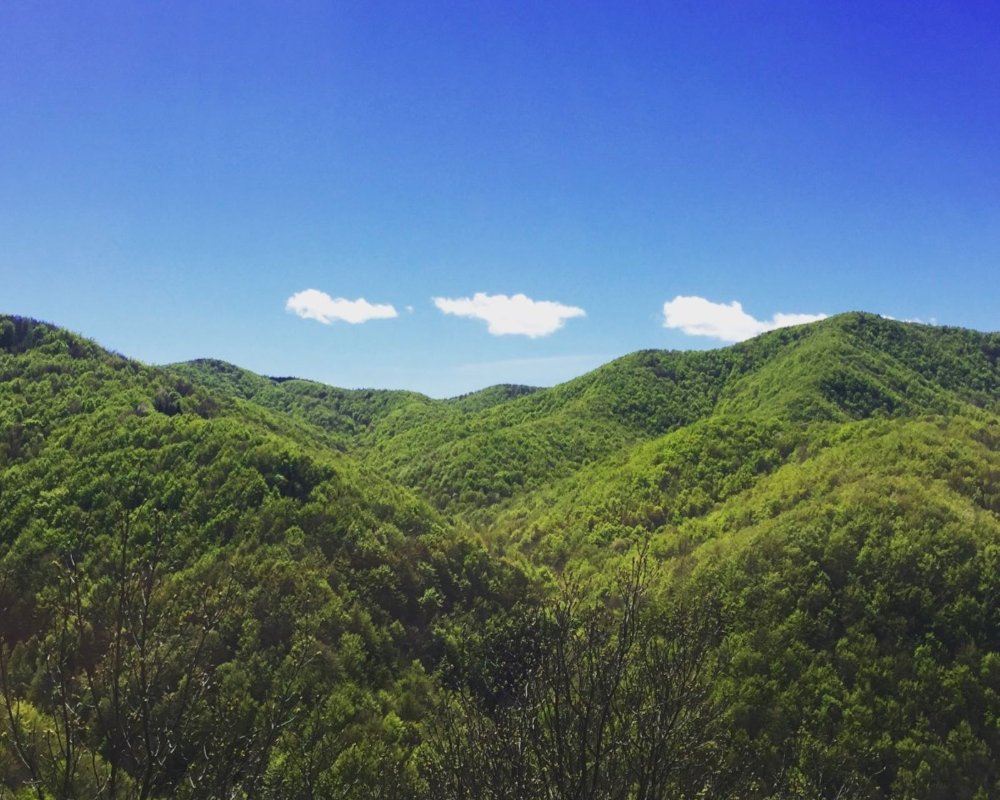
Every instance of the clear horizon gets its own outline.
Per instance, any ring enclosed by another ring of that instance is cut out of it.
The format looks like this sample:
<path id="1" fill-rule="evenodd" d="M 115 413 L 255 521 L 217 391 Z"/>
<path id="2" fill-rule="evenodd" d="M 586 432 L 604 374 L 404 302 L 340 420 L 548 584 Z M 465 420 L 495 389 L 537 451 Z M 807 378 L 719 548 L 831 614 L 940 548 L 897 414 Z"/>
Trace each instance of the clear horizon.
<path id="1" fill-rule="evenodd" d="M 0 311 L 52 321 L 147 364 L 216 357 L 265 375 L 292 375 L 346 388 L 404 388 L 443 398 L 501 383 L 554 385 L 634 350 L 714 348 L 770 329 L 852 310 L 989 331 L 1000 330 L 1000 49 L 1000 10 L 984 2 L 939 9 L 894 3 L 651 5 L 438 3 L 419 8 L 387 3 L 138 6 L 132 3 L 13 2 L 0 8 L 5 47 L 0 50 Z"/>

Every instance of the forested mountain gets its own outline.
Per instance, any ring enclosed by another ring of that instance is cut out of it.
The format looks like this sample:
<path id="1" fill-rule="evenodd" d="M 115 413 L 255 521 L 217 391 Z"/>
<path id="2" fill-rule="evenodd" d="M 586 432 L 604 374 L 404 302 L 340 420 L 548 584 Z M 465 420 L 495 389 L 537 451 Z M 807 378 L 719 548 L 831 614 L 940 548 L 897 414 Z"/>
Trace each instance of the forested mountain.
<path id="1" fill-rule="evenodd" d="M 15 317 L 0 318 L 0 787 L 26 797 L 129 797 L 990 798 L 1000 792 L 1000 335 L 900 323 L 865 314 L 847 314 L 710 352 L 636 352 L 550 390 L 505 385 L 446 401 L 398 391 L 342 390 L 307 381 L 263 377 L 213 359 L 153 368 L 113 354 L 65 330 Z"/>
<path id="2" fill-rule="evenodd" d="M 900 323 L 867 314 L 846 314 L 815 324 L 776 331 L 726 349 L 700 352 L 643 351 L 616 360 L 588 374 L 551 389 L 530 390 L 525 387 L 495 387 L 460 399 L 436 401 L 408 392 L 342 390 L 302 381 L 263 378 L 220 362 L 198 361 L 171 367 L 189 379 L 317 424 L 341 436 L 343 443 L 395 481 L 413 488 L 439 508 L 453 512 L 487 507 L 573 474 L 580 467 L 711 416 L 768 416 L 797 425 L 823 421 L 841 422 L 877 414 L 896 416 L 953 412 L 968 404 L 995 411 L 999 409 L 1000 335 Z"/>
<path id="3" fill-rule="evenodd" d="M 429 679 L 465 626 L 476 630 L 526 596 L 527 584 L 518 571 L 487 556 L 481 546 L 451 533 L 425 503 L 338 452 L 335 441 L 313 427 L 106 352 L 63 330 L 17 318 L 0 322 L 0 481 L 0 628 L 5 711 L 0 768 L 6 786 L 32 786 L 31 796 L 234 796 L 254 790 L 275 796 L 333 796 L 333 786 L 368 785 L 404 768 Z"/>

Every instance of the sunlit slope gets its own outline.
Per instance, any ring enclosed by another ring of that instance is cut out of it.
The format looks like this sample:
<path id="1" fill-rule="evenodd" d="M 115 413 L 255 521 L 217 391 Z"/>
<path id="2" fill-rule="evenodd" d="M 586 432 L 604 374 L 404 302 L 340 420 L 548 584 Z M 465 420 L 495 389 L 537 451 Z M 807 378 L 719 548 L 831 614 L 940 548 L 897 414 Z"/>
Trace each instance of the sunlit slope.
<path id="1" fill-rule="evenodd" d="M 429 675 L 461 644 L 467 656 L 477 631 L 527 595 L 530 587 L 523 574 L 489 556 L 479 544 L 454 534 L 427 504 L 339 450 L 339 438 L 295 415 L 283 414 L 193 382 L 175 372 L 143 366 L 48 324 L 0 317 L 0 661 L 6 714 L 0 726 L 0 781 L 6 786 L 61 785 L 61 796 L 216 796 L 268 786 L 272 796 L 297 796 L 321 774 L 330 787 L 379 782 L 387 765 L 406 761 Z"/>
<path id="2" fill-rule="evenodd" d="M 417 490 L 436 505 L 451 510 L 482 507 L 570 472 L 589 461 L 652 435 L 693 421 L 711 412 L 728 369 L 725 353 L 665 353 L 649 351 L 625 357 L 585 376 L 552 389 L 538 390 L 516 386 L 498 386 L 458 398 L 438 402 L 413 393 L 343 390 L 303 381 L 267 379 L 219 362 L 203 361 L 171 366 L 171 370 L 198 385 L 239 397 L 322 427 L 382 473 Z"/>
<path id="3" fill-rule="evenodd" d="M 0 333 L 0 558 L 26 589 L 17 602 L 31 602 L 30 582 L 48 580 L 54 554 L 77 547 L 83 556 L 119 531 L 124 520 L 136 517 L 170 531 L 178 564 L 276 548 L 327 571 L 362 613 L 388 625 L 394 618 L 414 627 L 399 640 L 420 640 L 417 630 L 456 600 L 446 554 L 473 546 L 452 536 L 434 511 L 410 491 L 391 482 L 338 449 L 339 440 L 295 415 L 281 414 L 193 383 L 172 371 L 150 367 L 109 352 L 63 329 L 20 318 L 1 318 Z M 442 605 L 419 607 L 419 597 L 431 587 L 442 596 Z M 431 558 L 443 558 L 438 568 L 418 567 Z"/>
<path id="4" fill-rule="evenodd" d="M 239 399 L 195 384 L 167 370 L 147 366 L 106 351 L 91 342 L 58 328 L 22 318 L 0 319 L 0 411 L 3 428 L 4 466 L 22 471 L 38 459 L 51 460 L 54 469 L 61 460 L 71 459 L 79 466 L 90 466 L 86 460 L 120 449 L 137 448 L 147 460 L 149 472 L 168 472 L 169 463 L 156 463 L 159 458 L 190 465 L 193 470 L 223 471 L 216 448 L 225 446 L 231 455 L 251 465 L 258 453 L 285 453 L 288 464 L 261 472 L 283 494 L 306 498 L 316 480 L 299 474 L 299 470 L 333 476 L 347 491 L 363 495 L 367 487 L 395 496 L 430 524 L 434 515 L 407 492 L 395 489 L 335 449 L 335 440 L 294 415 L 280 415 Z M 98 475 L 127 484 L 125 477 L 102 468 Z M 59 474 L 53 472 L 48 480 L 58 484 Z"/>
<path id="5" fill-rule="evenodd" d="M 715 503 L 779 465 L 807 438 L 807 428 L 873 417 L 899 418 L 1000 408 L 1000 337 L 993 334 L 901 323 L 866 314 L 846 314 L 819 323 L 772 332 L 736 346 L 703 352 L 645 351 L 627 356 L 561 386 L 532 392 L 521 387 L 496 387 L 455 400 L 437 401 L 405 392 L 351 392 L 302 381 L 274 381 L 213 361 L 183 365 L 192 378 L 321 426 L 385 477 L 411 487 L 437 507 L 487 523 L 501 512 L 496 528 L 524 540 L 551 529 L 564 529 L 585 515 L 588 537 L 598 543 L 616 539 L 615 529 L 636 524 L 654 528 L 679 516 L 704 513 Z"/>
<path id="6" fill-rule="evenodd" d="M 771 416 L 789 423 L 836 422 L 882 414 L 892 416 L 951 412 L 966 404 L 997 409 L 999 336 L 968 331 L 901 323 L 855 312 L 805 326 L 772 332 L 732 347 L 700 352 L 641 351 L 549 390 L 500 385 L 453 400 L 436 401 L 414 393 L 339 389 L 301 380 L 265 378 L 221 362 L 205 360 L 172 366 L 172 370 L 196 383 L 315 424 L 388 477 L 413 488 L 437 507 L 455 514 L 484 509 L 552 485 L 589 464 L 719 413 L 728 418 Z"/>
<path id="7" fill-rule="evenodd" d="M 1000 410 L 1000 335 L 957 329 L 902 323 L 867 314 L 846 314 L 806 327 L 809 333 L 777 351 L 759 366 L 728 382 L 717 409 L 724 413 L 766 412 L 793 421 L 858 419 L 876 414 L 895 416 L 958 410 L 962 403 Z M 781 337 L 781 331 L 760 338 Z"/>
<path id="8" fill-rule="evenodd" d="M 88 709 L 107 709 L 86 696 L 88 673 L 114 668 L 115 584 L 128 593 L 148 579 L 157 635 L 172 644 L 151 711 L 168 730 L 183 680 L 170 670 L 193 658 L 207 687 L 198 734 L 177 751 L 154 794 L 169 797 L 199 775 L 231 780 L 222 743 L 259 738 L 268 714 L 288 697 L 300 714 L 268 748 L 282 778 L 319 756 L 334 787 L 355 777 L 319 744 L 334 736 L 373 780 L 417 738 L 430 669 L 483 683 L 485 642 L 519 641 L 519 625 L 543 590 L 524 575 L 592 575 L 597 586 L 646 547 L 664 592 L 718 612 L 711 690 L 724 714 L 735 772 L 752 768 L 764 787 L 795 787 L 774 797 L 973 798 L 1000 792 L 1000 376 L 998 335 L 899 323 L 868 315 L 849 314 L 708 352 L 640 351 L 551 390 L 501 386 L 444 402 L 405 392 L 349 392 L 304 381 L 267 379 L 217 361 L 151 369 L 59 329 L 17 318 L 0 318 L 0 631 L 8 644 L 15 697 L 51 728 L 61 702 L 51 687 L 69 683 L 83 749 L 92 741 L 126 765 Z M 205 632 L 206 609 L 220 613 L 206 650 L 185 650 Z M 530 565 L 522 571 L 500 557 L 505 552 Z"/>
<path id="9" fill-rule="evenodd" d="M 222 394 L 237 397 L 305 421 L 325 430 L 342 446 L 346 447 L 392 410 L 403 406 L 428 407 L 433 401 L 415 392 L 380 390 L 348 390 L 296 378 L 269 378 L 215 359 L 199 359 L 194 361 L 169 365 L 167 369 L 193 382 Z"/>
<path id="10" fill-rule="evenodd" d="M 966 405 L 963 412 L 792 425 L 777 418 L 717 418 L 700 422 L 633 450 L 628 457 L 595 465 L 503 512 L 486 534 L 495 548 L 518 548 L 531 558 L 564 569 L 611 574 L 644 544 L 676 588 L 692 598 L 713 598 L 722 619 L 721 673 L 713 690 L 731 714 L 732 728 L 761 775 L 782 775 L 809 796 L 904 797 L 973 797 L 978 786 L 999 789 L 1000 715 L 1000 416 Z"/>
<path id="11" fill-rule="evenodd" d="M 1000 465 L 1000 422 L 996 417 L 935 416 L 916 419 L 864 421 L 844 425 L 836 434 L 815 436 L 789 462 L 705 514 L 658 530 L 652 547 L 695 592 L 717 594 L 726 622 L 724 675 L 716 689 L 734 712 L 734 724 L 765 770 L 797 770 L 830 793 L 849 789 L 860 797 L 972 797 L 978 785 L 1000 789 L 996 753 L 1000 752 Z"/>
<path id="12" fill-rule="evenodd" d="M 1000 337 L 955 329 L 944 329 L 893 322 L 869 315 L 849 314 L 811 325 L 776 331 L 734 347 L 702 352 L 646 351 L 627 356 L 573 381 L 467 415 L 416 413 L 410 408 L 395 409 L 377 423 L 365 458 L 396 480 L 412 487 L 440 508 L 460 512 L 490 507 L 556 484 L 608 456 L 617 464 L 627 450 L 689 425 L 717 419 L 739 429 L 741 419 L 774 420 L 791 425 L 844 422 L 880 414 L 894 417 L 953 412 L 968 406 L 998 409 Z"/>
<path id="13" fill-rule="evenodd" d="M 846 315 L 814 325 L 768 334 L 744 345 L 709 353 L 691 354 L 701 367 L 725 358 L 728 374 L 710 409 L 691 409 L 696 420 L 655 438 L 645 439 L 567 473 L 551 475 L 547 484 L 501 505 L 487 516 L 480 515 L 495 543 L 528 549 L 547 562 L 559 563 L 584 551 L 597 559 L 605 547 L 627 541 L 636 532 L 647 532 L 707 514 L 723 501 L 750 488 L 767 475 L 829 445 L 857 420 L 884 419 L 898 424 L 932 414 L 960 415 L 970 421 L 993 420 L 1000 398 L 996 335 L 897 323 L 866 315 Z M 658 354 L 668 365 L 674 354 Z"/>

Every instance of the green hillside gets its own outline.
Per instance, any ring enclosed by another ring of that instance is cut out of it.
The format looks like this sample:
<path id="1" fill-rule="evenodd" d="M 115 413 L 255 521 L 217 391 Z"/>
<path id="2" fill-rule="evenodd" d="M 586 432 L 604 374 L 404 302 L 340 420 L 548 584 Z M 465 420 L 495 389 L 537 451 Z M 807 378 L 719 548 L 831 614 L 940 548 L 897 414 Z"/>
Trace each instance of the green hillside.
<path id="1" fill-rule="evenodd" d="M 261 376 L 228 363 L 212 359 L 199 360 L 171 365 L 167 369 L 192 382 L 226 396 L 233 396 L 308 422 L 323 429 L 344 446 L 371 428 L 374 423 L 396 408 L 412 405 L 424 408 L 431 403 L 430 399 L 416 393 L 399 391 L 361 391 L 340 389 L 309 381 L 292 378 L 270 378 Z"/>
<path id="2" fill-rule="evenodd" d="M 275 411 L 279 411 L 322 428 L 346 445 L 370 441 L 380 423 L 393 413 L 412 415 L 416 419 L 436 420 L 443 416 L 453 416 L 485 410 L 511 399 L 539 391 L 532 387 L 513 385 L 496 385 L 483 390 L 442 401 L 435 401 L 416 392 L 384 390 L 347 390 L 296 378 L 264 377 L 231 364 L 213 359 L 200 359 L 166 366 L 167 369 L 192 382 L 226 396 L 234 396 Z"/>
<path id="3" fill-rule="evenodd" d="M 496 387 L 456 400 L 434 401 L 413 393 L 339 390 L 308 382 L 269 380 L 218 362 L 193 362 L 173 367 L 192 380 L 292 414 L 344 436 L 343 442 L 385 475 L 412 488 L 437 507 L 453 514 L 488 508 L 571 475 L 583 466 L 717 414 L 738 418 L 765 415 L 793 423 L 840 422 L 880 413 L 892 416 L 952 412 L 967 404 L 998 410 L 1000 335 L 899 323 L 866 314 L 846 314 L 812 325 L 775 331 L 730 348 L 699 352 L 642 351 L 616 360 L 588 374 L 551 389 L 529 391 L 523 387 Z"/>
<path id="4" fill-rule="evenodd" d="M 895 323 L 869 315 L 851 314 L 800 328 L 780 330 L 724 350 L 689 352 L 646 351 L 627 356 L 566 384 L 459 418 L 442 415 L 434 421 L 397 411 L 375 426 L 376 440 L 366 459 L 444 510 L 460 513 L 521 496 L 575 474 L 581 468 L 691 424 L 712 419 L 775 418 L 791 424 L 847 421 L 880 413 L 896 417 L 924 413 L 950 413 L 968 405 L 998 410 L 1000 338 L 995 335 Z"/>
<path id="5" fill-rule="evenodd" d="M 392 764 L 402 764 L 429 687 L 426 675 L 446 659 L 452 637 L 523 599 L 528 587 L 518 572 L 487 557 L 477 544 L 453 535 L 424 503 L 338 452 L 336 439 L 301 421 L 192 384 L 172 372 L 142 366 L 51 326 L 16 318 L 0 321 L 0 627 L 5 713 L 0 728 L 0 776 L 5 786 L 35 785 L 41 796 L 236 796 L 255 788 L 275 796 L 292 796 L 310 781 L 320 786 L 358 784 L 358 796 Z"/>
<path id="6" fill-rule="evenodd" d="M 446 401 L 407 392 L 338 389 L 303 380 L 266 378 L 212 359 L 156 368 L 125 359 L 58 328 L 18 318 L 0 319 L 0 662 L 4 698 L 0 737 L 0 788 L 32 797 L 189 797 L 858 798 L 1000 798 L 1000 335 L 901 323 L 866 314 L 847 314 L 710 352 L 636 352 L 550 390 L 504 385 Z"/>
<path id="7" fill-rule="evenodd" d="M 836 787 L 851 787 L 858 797 L 993 797 L 1000 788 L 996 754 L 1000 751 L 1000 488 L 1000 420 L 933 416 L 898 422 L 882 420 L 853 423 L 812 443 L 801 455 L 703 516 L 659 532 L 654 546 L 708 591 L 718 591 L 728 623 L 723 649 L 728 657 L 717 689 L 729 701 L 734 723 L 761 763 L 792 768 L 817 786 L 819 796 L 834 796 Z"/>
<path id="8" fill-rule="evenodd" d="M 848 433 L 853 421 L 869 419 L 895 420 L 901 430 L 905 421 L 933 415 L 993 421 L 1000 406 L 1000 369 L 997 362 L 997 336 L 895 323 L 866 315 L 847 315 L 791 332 L 780 331 L 722 352 L 734 366 L 711 413 L 691 424 L 594 463 L 500 510 L 493 525 L 501 542 L 542 540 L 544 549 L 559 559 L 597 542 L 589 558 L 598 558 L 605 545 L 635 529 L 649 532 L 709 513 L 717 504 L 750 488 L 762 477 L 787 464 L 794 465 Z M 898 469 L 908 469 L 910 456 L 887 453 L 884 458 L 899 460 Z M 553 540 L 552 531 L 566 531 L 568 541 Z"/>

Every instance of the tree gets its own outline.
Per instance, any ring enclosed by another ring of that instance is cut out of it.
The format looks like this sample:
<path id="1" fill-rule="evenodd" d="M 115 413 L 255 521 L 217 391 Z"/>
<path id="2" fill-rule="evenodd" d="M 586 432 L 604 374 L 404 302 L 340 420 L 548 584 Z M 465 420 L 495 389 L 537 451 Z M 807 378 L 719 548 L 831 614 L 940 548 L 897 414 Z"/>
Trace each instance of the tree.
<path id="1" fill-rule="evenodd" d="M 122 509 L 114 535 L 65 548 L 58 559 L 57 578 L 40 599 L 46 629 L 13 662 L 14 642 L 0 641 L 0 687 L 6 720 L 3 731 L 17 757 L 22 786 L 30 787 L 37 797 L 153 798 L 166 796 L 243 797 L 262 781 L 279 738 L 301 714 L 302 672 L 317 654 L 310 629 L 315 622 L 300 605 L 290 610 L 297 623 L 269 647 L 250 633 L 261 628 L 241 578 L 254 582 L 253 591 L 262 592 L 260 577 L 247 565 L 235 565 L 218 554 L 206 556 L 189 569 L 173 574 L 169 560 L 171 527 L 159 511 L 146 514 Z M 281 596 L 269 595 L 259 601 L 266 610 L 280 605 Z M 261 572 L 281 574 L 280 564 L 255 564 Z M 296 601 L 317 603 L 303 593 Z"/>
<path id="2" fill-rule="evenodd" d="M 723 760 L 728 754 L 724 720 L 710 693 L 714 646 L 720 631 L 719 618 L 709 602 L 686 606 L 675 599 L 651 597 L 647 559 L 643 555 L 619 575 L 614 590 L 592 599 L 579 582 L 569 582 L 538 618 L 542 645 L 524 680 L 496 699 L 476 695 L 467 688 L 444 696 L 441 710 L 431 723 L 423 762 L 431 799 L 438 800 L 515 797 L 527 800 L 651 800 L 703 796 L 705 792 L 724 797 Z"/>

